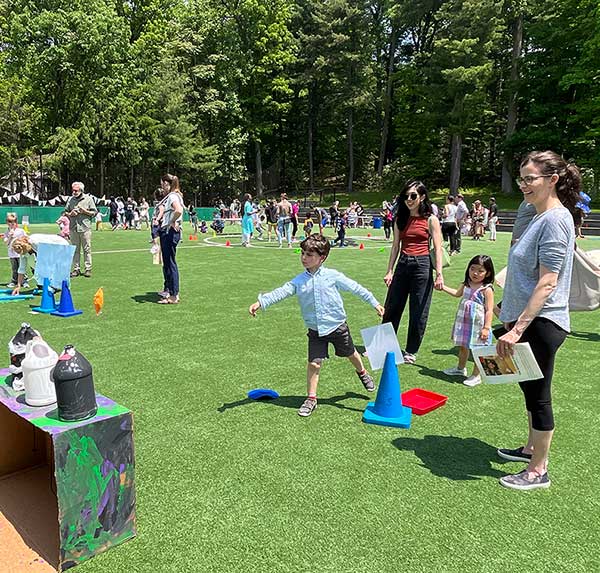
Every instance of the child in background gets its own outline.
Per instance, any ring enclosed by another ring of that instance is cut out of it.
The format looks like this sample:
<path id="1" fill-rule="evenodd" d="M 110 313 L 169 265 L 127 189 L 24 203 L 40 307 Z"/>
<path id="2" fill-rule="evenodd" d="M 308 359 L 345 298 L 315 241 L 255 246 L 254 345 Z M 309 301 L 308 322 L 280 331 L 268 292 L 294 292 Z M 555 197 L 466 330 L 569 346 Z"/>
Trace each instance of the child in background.
<path id="1" fill-rule="evenodd" d="M 17 286 L 18 278 L 18 271 L 20 259 L 20 254 L 15 251 L 12 246 L 13 241 L 18 238 L 26 235 L 25 231 L 18 226 L 18 219 L 16 213 L 7 213 L 6 217 L 7 229 L 6 233 L 3 236 L 3 240 L 7 247 L 9 260 L 11 267 L 11 282 L 6 285 L 10 288 L 13 288 Z M 27 283 L 24 284 L 28 287 Z"/>
<path id="2" fill-rule="evenodd" d="M 59 231 L 58 235 L 62 237 L 68 241 L 70 240 L 70 219 L 66 215 L 66 211 L 62 211 L 61 216 L 57 219 L 56 223 L 59 227 Z"/>
<path id="3" fill-rule="evenodd" d="M 258 300 L 248 308 L 250 313 L 254 317 L 259 309 L 265 310 L 272 305 L 294 295 L 298 297 L 302 315 L 308 331 L 307 397 L 297 413 L 303 417 L 311 415 L 317 405 L 317 389 L 322 361 L 329 357 L 328 350 L 329 343 L 334 345 L 336 355 L 348 358 L 355 368 L 358 376 L 365 389 L 370 392 L 374 390 L 374 383 L 372 377 L 365 369 L 360 355 L 354 346 L 346 320 L 346 315 L 339 291 L 348 291 L 358 296 L 375 308 L 380 317 L 384 315 L 384 308 L 380 305 L 371 292 L 339 272 L 322 266 L 330 251 L 329 241 L 318 233 L 303 240 L 300 245 L 302 250 L 301 261 L 305 271 L 270 293 L 259 295 Z"/>
<path id="4" fill-rule="evenodd" d="M 101 231 L 102 229 L 102 218 L 104 217 L 104 213 L 102 213 L 98 208 L 98 210 L 95 216 L 96 231 Z"/>
<path id="5" fill-rule="evenodd" d="M 202 220 L 199 228 L 200 232 L 204 234 L 208 232 L 208 229 L 207 224 L 205 220 Z"/>
<path id="6" fill-rule="evenodd" d="M 495 275 L 492 259 L 486 255 L 479 255 L 472 258 L 467 267 L 463 284 L 456 290 L 444 285 L 443 290 L 454 297 L 463 297 L 458 308 L 453 328 L 452 335 L 455 345 L 459 347 L 458 366 L 444 370 L 445 374 L 452 376 L 467 376 L 466 366 L 470 350 L 473 346 L 492 345 L 491 325 L 494 307 L 493 286 Z M 465 379 L 463 383 L 468 386 L 472 387 L 481 383 L 478 366 L 474 363 L 473 374 Z"/>
<path id="7" fill-rule="evenodd" d="M 339 243 L 339 247 L 345 247 L 345 234 L 347 223 L 348 218 L 346 212 L 344 214 L 338 217 L 336 223 L 336 228 L 338 235 L 336 239 L 334 240 L 334 244 Z"/>
<path id="8" fill-rule="evenodd" d="M 314 226 L 314 223 L 312 219 L 312 215 L 311 213 L 307 213 L 307 215 L 305 219 L 303 230 L 305 235 L 305 237 L 308 237 L 312 234 L 312 230 Z"/>
<path id="9" fill-rule="evenodd" d="M 160 246 L 159 231 L 164 211 L 166 198 L 162 198 L 162 189 L 157 189 L 154 194 L 155 204 L 150 226 L 151 234 L 151 238 L 150 242 L 152 245 L 150 251 L 153 256 L 153 264 L 158 265 L 162 265 L 162 256 Z M 162 288 L 164 289 L 159 293 L 161 296 L 166 292 L 166 288 Z"/>

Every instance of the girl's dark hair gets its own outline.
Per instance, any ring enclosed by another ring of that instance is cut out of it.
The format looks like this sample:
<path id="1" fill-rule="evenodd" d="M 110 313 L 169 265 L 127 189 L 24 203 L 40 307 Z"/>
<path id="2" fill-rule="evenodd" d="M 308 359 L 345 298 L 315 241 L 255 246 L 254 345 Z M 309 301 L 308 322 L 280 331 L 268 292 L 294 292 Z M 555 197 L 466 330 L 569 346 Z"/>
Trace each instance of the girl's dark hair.
<path id="1" fill-rule="evenodd" d="M 567 162 L 559 155 L 552 151 L 534 151 L 527 154 L 521 163 L 520 167 L 524 167 L 529 163 L 533 163 L 540 171 L 544 175 L 550 175 L 557 174 L 559 178 L 555 186 L 557 195 L 562 204 L 573 214 L 575 211 L 577 202 L 580 200 L 579 194 L 581 189 L 581 175 L 579 169 L 576 165 Z"/>
<path id="2" fill-rule="evenodd" d="M 495 271 L 492 259 L 486 255 L 477 255 L 470 260 L 467 266 L 465 273 L 465 278 L 463 284 L 466 286 L 470 286 L 470 281 L 469 272 L 471 265 L 479 265 L 483 266 L 486 271 L 486 276 L 483 280 L 483 285 L 493 284 L 495 277 Z"/>
<path id="3" fill-rule="evenodd" d="M 251 196 L 249 193 L 245 193 L 242 197 L 241 201 L 242 207 L 243 209 L 243 207 L 247 201 L 251 201 Z"/>
<path id="4" fill-rule="evenodd" d="M 395 223 L 399 231 L 403 232 L 409 222 L 410 212 L 405 202 L 408 191 L 416 191 L 423 197 L 419 206 L 418 214 L 422 217 L 429 217 L 432 213 L 431 204 L 426 186 L 420 180 L 410 180 L 405 185 L 402 191 L 398 196 L 396 200 L 396 210 Z"/>

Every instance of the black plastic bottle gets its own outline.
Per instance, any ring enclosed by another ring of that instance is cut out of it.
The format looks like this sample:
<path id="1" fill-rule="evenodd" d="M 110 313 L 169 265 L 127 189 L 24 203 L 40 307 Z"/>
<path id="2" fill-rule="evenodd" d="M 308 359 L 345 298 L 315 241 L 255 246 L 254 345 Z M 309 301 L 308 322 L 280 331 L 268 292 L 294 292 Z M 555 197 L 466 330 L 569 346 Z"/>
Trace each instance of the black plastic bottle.
<path id="1" fill-rule="evenodd" d="M 73 345 L 67 345 L 50 375 L 55 383 L 59 418 L 64 421 L 77 421 L 92 417 L 97 413 L 97 407 L 91 365 L 84 356 L 77 351 Z"/>

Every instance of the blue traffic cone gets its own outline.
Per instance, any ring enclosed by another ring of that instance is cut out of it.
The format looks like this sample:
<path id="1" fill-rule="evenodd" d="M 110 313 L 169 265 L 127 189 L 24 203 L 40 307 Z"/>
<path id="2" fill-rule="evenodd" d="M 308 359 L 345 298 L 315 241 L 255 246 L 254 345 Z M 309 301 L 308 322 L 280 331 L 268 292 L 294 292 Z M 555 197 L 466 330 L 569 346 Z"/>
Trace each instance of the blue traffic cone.
<path id="1" fill-rule="evenodd" d="M 377 394 L 376 401 L 368 403 L 363 415 L 363 422 L 373 424 L 404 428 L 410 428 L 411 418 L 412 412 L 410 408 L 402 406 L 400 383 L 398 372 L 395 362 L 395 354 L 392 352 L 387 352 Z"/>
<path id="2" fill-rule="evenodd" d="M 51 314 L 55 316 L 65 317 L 69 317 L 77 315 L 82 314 L 83 311 L 74 309 L 74 307 L 68 283 L 66 280 L 63 280 L 60 301 L 58 309 Z"/>
<path id="3" fill-rule="evenodd" d="M 32 310 L 36 312 L 43 313 L 53 313 L 56 309 L 56 305 L 53 291 L 50 291 L 50 278 L 44 278 L 43 282 L 41 303 L 39 307 L 34 307 Z"/>

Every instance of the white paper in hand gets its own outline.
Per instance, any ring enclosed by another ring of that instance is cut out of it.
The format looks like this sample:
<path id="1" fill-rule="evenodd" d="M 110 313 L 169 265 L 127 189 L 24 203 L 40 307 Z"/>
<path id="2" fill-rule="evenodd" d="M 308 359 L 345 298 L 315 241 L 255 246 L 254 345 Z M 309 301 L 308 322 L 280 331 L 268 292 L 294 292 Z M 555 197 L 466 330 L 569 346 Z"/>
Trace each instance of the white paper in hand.
<path id="1" fill-rule="evenodd" d="M 386 352 L 394 352 L 395 356 L 395 363 L 400 364 L 404 363 L 402 352 L 400 348 L 396 334 L 391 323 L 386 323 L 360 330 L 366 349 L 368 358 L 372 369 L 375 370 L 382 369 L 384 365 Z"/>

